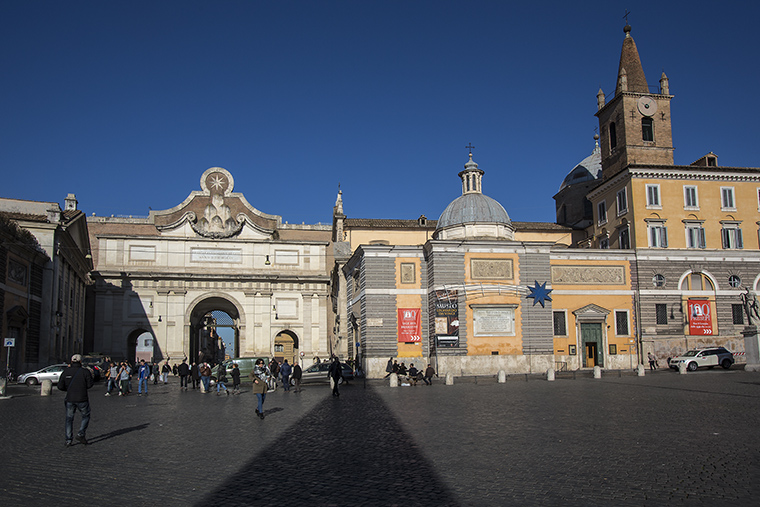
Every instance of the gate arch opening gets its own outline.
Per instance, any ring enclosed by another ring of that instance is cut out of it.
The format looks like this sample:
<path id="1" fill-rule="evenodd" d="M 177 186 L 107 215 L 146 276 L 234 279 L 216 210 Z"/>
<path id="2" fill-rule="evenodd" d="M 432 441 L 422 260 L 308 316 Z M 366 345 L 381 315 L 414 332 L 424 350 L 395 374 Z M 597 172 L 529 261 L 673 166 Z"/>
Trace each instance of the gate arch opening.
<path id="1" fill-rule="evenodd" d="M 187 339 L 190 362 L 207 362 L 213 365 L 223 362 L 226 357 L 234 357 L 240 350 L 240 335 L 239 328 L 241 317 L 240 312 L 236 304 L 221 296 L 210 296 L 197 302 L 190 313 L 190 335 Z"/>
<path id="2" fill-rule="evenodd" d="M 274 349 L 274 356 L 276 360 L 281 362 L 287 359 L 290 364 L 297 360 L 299 355 L 299 340 L 297 335 L 293 332 L 289 330 L 282 330 L 275 336 Z"/>

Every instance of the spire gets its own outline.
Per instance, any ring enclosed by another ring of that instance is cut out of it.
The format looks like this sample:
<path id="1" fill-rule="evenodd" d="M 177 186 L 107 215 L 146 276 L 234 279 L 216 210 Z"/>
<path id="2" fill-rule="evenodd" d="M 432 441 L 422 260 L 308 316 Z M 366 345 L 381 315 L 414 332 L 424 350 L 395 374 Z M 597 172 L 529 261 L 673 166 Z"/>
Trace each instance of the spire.
<path id="1" fill-rule="evenodd" d="M 621 52 L 618 75 L 618 84 L 616 90 L 616 94 L 626 91 L 642 93 L 649 93 L 649 90 L 636 45 L 630 34 L 631 30 L 631 26 L 627 24 L 624 28 L 625 36 Z M 622 88 L 620 76 L 625 74 L 627 86 L 627 90 Z"/>
<path id="2" fill-rule="evenodd" d="M 669 95 L 670 94 L 669 89 L 669 80 L 664 71 L 663 71 L 661 76 L 660 83 L 660 93 L 665 95 Z"/>
<path id="3" fill-rule="evenodd" d="M 339 189 L 336 201 L 334 207 L 334 214 L 343 214 L 342 190 L 340 190 L 340 183 L 339 185 Z"/>

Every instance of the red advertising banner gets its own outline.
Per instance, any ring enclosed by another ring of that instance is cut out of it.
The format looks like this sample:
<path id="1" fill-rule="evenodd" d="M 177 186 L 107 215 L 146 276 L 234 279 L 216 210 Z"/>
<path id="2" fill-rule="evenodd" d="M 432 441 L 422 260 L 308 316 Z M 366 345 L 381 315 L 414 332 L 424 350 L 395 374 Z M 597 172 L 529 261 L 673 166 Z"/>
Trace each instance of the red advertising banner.
<path id="1" fill-rule="evenodd" d="M 709 300 L 688 300 L 689 332 L 690 335 L 712 335 L 713 333 L 712 327 L 711 304 Z"/>
<path id="2" fill-rule="evenodd" d="M 398 308 L 398 342 L 421 342 L 421 309 L 406 309 Z"/>

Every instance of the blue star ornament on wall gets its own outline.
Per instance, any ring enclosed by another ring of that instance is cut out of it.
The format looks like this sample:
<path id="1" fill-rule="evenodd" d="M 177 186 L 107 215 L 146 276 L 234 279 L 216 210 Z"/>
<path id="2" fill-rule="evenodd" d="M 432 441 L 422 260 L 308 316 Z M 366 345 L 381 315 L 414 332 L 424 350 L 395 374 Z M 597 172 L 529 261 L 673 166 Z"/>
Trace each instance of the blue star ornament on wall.
<path id="1" fill-rule="evenodd" d="M 534 287 L 528 286 L 528 288 L 531 292 L 526 298 L 534 298 L 533 307 L 536 303 L 540 303 L 543 308 L 545 308 L 545 300 L 552 301 L 552 297 L 548 294 L 553 290 L 546 288 L 547 281 L 540 285 L 537 281 L 534 281 Z"/>

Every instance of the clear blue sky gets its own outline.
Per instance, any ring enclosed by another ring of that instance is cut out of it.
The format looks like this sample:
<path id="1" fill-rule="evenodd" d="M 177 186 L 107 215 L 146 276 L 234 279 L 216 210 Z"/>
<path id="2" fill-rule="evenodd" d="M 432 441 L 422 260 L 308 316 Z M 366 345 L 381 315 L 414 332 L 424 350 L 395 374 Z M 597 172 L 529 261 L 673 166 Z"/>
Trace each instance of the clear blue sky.
<path id="1" fill-rule="evenodd" d="M 0 61 L 2 65 L 0 141 L 1 197 L 62 202 L 67 192 L 75 192 L 84 213 L 138 215 L 174 206 L 199 187 L 200 174 L 209 167 L 221 166 L 233 173 L 236 188 L 256 207 L 292 223 L 330 222 L 339 181 L 344 192 L 345 213 L 352 218 L 435 218 L 462 192 L 457 175 L 467 160 L 467 143 L 475 145 L 474 158 L 485 172 L 483 192 L 501 202 L 514 221 L 555 221 L 553 197 L 566 173 L 593 150 L 597 89 L 613 94 L 626 7 L 649 84 L 656 85 L 663 69 L 669 75 L 676 164 L 688 164 L 710 151 L 718 153 L 720 165 L 760 166 L 760 103 L 756 96 L 760 73 L 757 27 L 760 4 L 752 2 L 622 2 L 390 1 L 65 1 L 4 0 L 0 5 Z"/>

